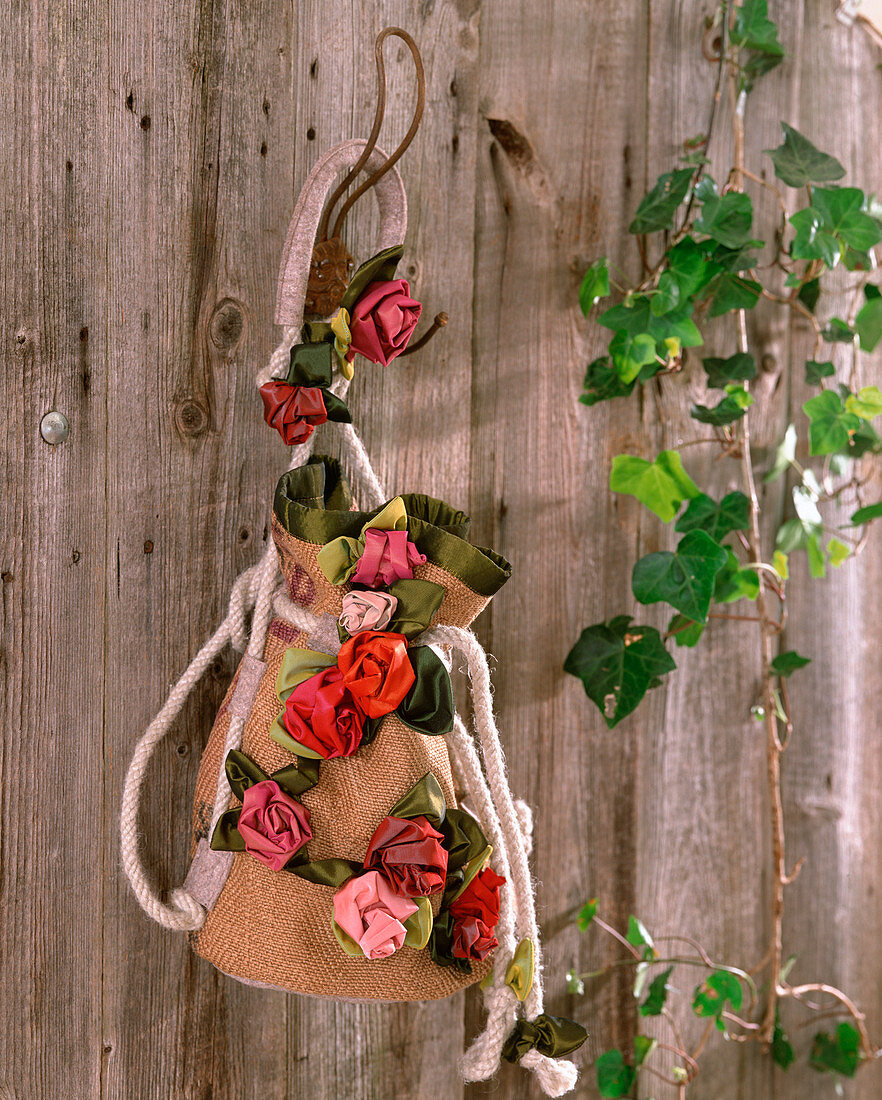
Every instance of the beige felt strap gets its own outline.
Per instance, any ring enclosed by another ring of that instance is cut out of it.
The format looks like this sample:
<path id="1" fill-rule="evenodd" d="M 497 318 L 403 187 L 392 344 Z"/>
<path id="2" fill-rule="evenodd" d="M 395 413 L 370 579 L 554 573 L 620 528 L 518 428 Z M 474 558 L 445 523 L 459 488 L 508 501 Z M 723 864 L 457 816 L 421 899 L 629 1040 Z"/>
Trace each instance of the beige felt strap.
<path id="1" fill-rule="evenodd" d="M 348 140 L 330 149 L 314 166 L 299 196 L 288 231 L 280 269 L 275 316 L 276 324 L 299 329 L 303 320 L 303 310 L 313 249 L 322 211 L 329 192 L 339 174 L 354 164 L 367 144 L 364 140 Z M 376 252 L 403 243 L 407 224 L 407 207 L 405 191 L 398 169 L 393 166 L 377 183 L 374 189 L 378 201 L 381 223 Z M 365 166 L 367 172 L 378 170 L 388 158 L 381 149 L 375 147 Z"/>

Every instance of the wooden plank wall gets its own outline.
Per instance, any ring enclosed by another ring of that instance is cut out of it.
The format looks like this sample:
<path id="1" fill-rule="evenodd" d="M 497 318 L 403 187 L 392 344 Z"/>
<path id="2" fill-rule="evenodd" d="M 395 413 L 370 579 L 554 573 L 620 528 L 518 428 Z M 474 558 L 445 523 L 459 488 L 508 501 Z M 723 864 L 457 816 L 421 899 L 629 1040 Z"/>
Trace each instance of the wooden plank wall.
<path id="1" fill-rule="evenodd" d="M 735 623 L 680 659 L 681 672 L 614 733 L 607 731 L 560 663 L 582 626 L 629 608 L 629 564 L 666 537 L 635 503 L 605 492 L 609 460 L 620 450 L 649 455 L 678 441 L 691 386 L 587 411 L 577 403 L 582 371 L 603 338 L 573 307 L 581 270 L 602 251 L 633 272 L 636 257 L 623 229 L 645 186 L 670 166 L 682 139 L 703 130 L 712 75 L 697 46 L 710 0 L 477 0 L 253 1 L 75 0 L 63 5 L 3 4 L 2 245 L 0 264 L 4 492 L 2 537 L 2 1002 L 0 1093 L 2 1098 L 436 1098 L 537 1096 L 526 1074 L 507 1066 L 493 1085 L 463 1088 L 455 1059 L 481 1020 L 477 996 L 404 1007 L 323 1004 L 247 988 L 219 975 L 141 913 L 120 871 L 116 820 L 131 746 L 220 616 L 233 578 L 259 555 L 284 448 L 264 426 L 251 379 L 276 342 L 271 322 L 278 257 L 295 195 L 315 157 L 339 139 L 366 134 L 373 112 L 372 38 L 388 22 L 408 27 L 425 51 L 429 93 L 425 125 L 402 166 L 411 206 L 406 270 L 429 313 L 448 310 L 451 325 L 418 359 L 359 373 L 350 404 L 387 486 L 429 492 L 471 509 L 478 537 L 512 559 L 516 575 L 479 623 L 482 640 L 496 657 L 496 698 L 515 791 L 534 804 L 549 1008 L 589 1026 L 580 1096 L 594 1097 L 590 1059 L 630 1036 L 628 979 L 604 981 L 583 1001 L 565 995 L 565 970 L 611 957 L 607 945 L 571 926 L 576 907 L 594 893 L 617 921 L 637 910 L 652 928 L 694 934 L 719 958 L 759 960 L 768 880 L 764 826 L 764 745 L 744 701 L 757 673 L 754 638 Z M 810 859 L 791 894 L 787 936 L 800 979 L 831 978 L 853 992 L 882 1034 L 880 731 L 882 622 L 870 597 L 882 581 L 879 547 L 823 583 L 806 584 L 798 565 L 786 642 L 816 659 L 793 693 L 798 732 L 784 766 L 791 855 Z M 774 143 L 783 116 L 837 154 L 867 190 L 880 186 L 879 56 L 866 38 L 835 23 L 827 0 L 772 0 L 789 56 L 749 108 L 748 158 Z M 149 861 L 164 889 L 185 873 L 189 805 L 202 745 L 234 665 L 219 659 L 152 764 L 143 823 Z M 695 1100 L 833 1096 L 833 1083 L 797 1069 L 785 1079 L 751 1049 L 718 1043 L 707 1056 Z M 760 312 L 751 333 L 771 399 L 758 442 L 768 448 L 804 400 L 797 361 L 806 336 Z M 400 135 L 409 116 L 409 62 L 391 52 L 389 134 Z M 71 420 L 69 441 L 52 449 L 39 438 L 40 416 L 55 407 Z M 691 472 L 716 492 L 728 488 L 728 471 L 696 455 Z M 368 255 L 376 220 L 369 209 L 355 219 L 354 251 Z M 844 1095 L 870 1100 L 882 1091 L 880 1071 L 869 1069 Z M 767 493 L 771 531 L 785 504 L 779 486 Z"/>

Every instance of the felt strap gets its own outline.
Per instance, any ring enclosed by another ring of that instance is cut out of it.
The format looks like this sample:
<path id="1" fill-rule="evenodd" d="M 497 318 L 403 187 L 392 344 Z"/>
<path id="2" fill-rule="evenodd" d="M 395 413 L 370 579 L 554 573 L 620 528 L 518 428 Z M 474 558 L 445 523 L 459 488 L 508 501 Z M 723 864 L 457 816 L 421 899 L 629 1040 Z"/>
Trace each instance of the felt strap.
<path id="1" fill-rule="evenodd" d="M 275 323 L 299 329 L 303 321 L 303 311 L 313 248 L 322 212 L 329 193 L 339 174 L 354 164 L 367 144 L 364 140 L 348 140 L 330 149 L 314 166 L 298 198 L 289 228 L 282 256 L 278 285 L 275 316 Z M 397 168 L 393 166 L 377 183 L 374 189 L 380 213 L 380 229 L 375 252 L 398 245 L 404 241 L 407 222 L 407 203 L 403 184 Z M 375 148 L 364 168 L 370 172 L 378 170 L 388 158 L 381 149 Z"/>

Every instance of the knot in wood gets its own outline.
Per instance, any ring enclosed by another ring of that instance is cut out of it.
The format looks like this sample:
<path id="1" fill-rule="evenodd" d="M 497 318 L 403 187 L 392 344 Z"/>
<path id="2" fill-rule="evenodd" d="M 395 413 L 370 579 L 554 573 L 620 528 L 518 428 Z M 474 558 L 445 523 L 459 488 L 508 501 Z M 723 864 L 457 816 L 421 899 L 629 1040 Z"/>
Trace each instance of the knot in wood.
<path id="1" fill-rule="evenodd" d="M 244 329 L 244 318 L 242 305 L 231 298 L 225 298 L 216 305 L 209 322 L 209 334 L 214 346 L 223 351 L 230 351 L 240 342 Z"/>
<path id="2" fill-rule="evenodd" d="M 180 433 L 185 437 L 194 438 L 202 434 L 207 430 L 209 421 L 208 412 L 197 400 L 191 398 L 181 401 L 177 406 L 175 412 L 175 423 Z"/>

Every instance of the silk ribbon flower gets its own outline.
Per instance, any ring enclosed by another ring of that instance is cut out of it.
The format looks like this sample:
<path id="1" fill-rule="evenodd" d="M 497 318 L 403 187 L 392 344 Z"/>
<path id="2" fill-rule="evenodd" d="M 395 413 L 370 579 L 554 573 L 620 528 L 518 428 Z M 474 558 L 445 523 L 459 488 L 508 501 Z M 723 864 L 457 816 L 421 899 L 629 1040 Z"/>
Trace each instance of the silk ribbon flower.
<path id="1" fill-rule="evenodd" d="M 395 497 L 375 516 L 364 524 L 358 539 L 343 535 L 326 544 L 317 555 L 318 564 L 331 584 L 340 584 L 351 581 L 373 588 L 392 584 L 399 579 L 413 579 L 413 566 L 427 562 L 426 558 L 407 536 L 407 515 L 402 497 Z"/>
<path id="2" fill-rule="evenodd" d="M 340 624 L 345 632 L 350 635 L 367 630 L 383 631 L 388 627 L 398 606 L 398 599 L 389 593 L 376 591 L 356 591 L 345 593 L 342 603 L 342 611 L 339 617 Z"/>
<path id="3" fill-rule="evenodd" d="M 304 443 L 311 435 L 315 427 L 326 422 L 328 418 L 325 402 L 321 388 L 317 386 L 293 386 L 282 380 L 271 380 L 259 388 L 264 407 L 264 417 L 267 424 L 278 431 L 287 445 L 291 446 Z"/>
<path id="4" fill-rule="evenodd" d="M 363 742 L 365 716 L 348 689 L 341 671 L 336 667 L 329 667 L 299 684 L 287 698 L 281 722 L 298 746 L 297 752 L 304 748 L 311 750 L 323 759 L 351 756 Z"/>
<path id="5" fill-rule="evenodd" d="M 350 343 L 345 357 L 350 363 L 357 352 L 372 362 L 386 366 L 405 350 L 419 319 L 422 307 L 420 303 L 411 297 L 408 282 L 402 278 L 388 281 L 372 281 L 354 304 L 349 321 Z"/>
<path id="6" fill-rule="evenodd" d="M 424 816 L 417 816 L 410 819 L 388 816 L 380 823 L 370 840 L 364 862 L 365 869 L 379 870 L 397 891 L 406 897 L 427 896 L 443 889 L 447 872 L 448 854 L 442 846 L 443 834 L 437 831 Z"/>
<path id="7" fill-rule="evenodd" d="M 489 868 L 485 868 L 474 877 L 460 896 L 450 903 L 449 910 L 453 920 L 452 953 L 455 958 L 482 960 L 499 944 L 493 932 L 499 919 L 499 889 L 507 881 Z"/>
<path id="8" fill-rule="evenodd" d="M 406 638 L 402 635 L 388 632 L 364 631 L 351 638 L 341 646 L 337 660 L 339 669 L 343 675 L 343 681 L 359 709 L 369 718 L 378 718 L 390 713 L 398 707 L 415 683 L 416 675 L 408 655 Z"/>
<path id="9" fill-rule="evenodd" d="M 313 836 L 309 823 L 309 810 L 282 790 L 277 782 L 270 779 L 250 786 L 245 792 L 237 827 L 244 841 L 246 852 L 273 870 L 280 870 Z"/>
<path id="10" fill-rule="evenodd" d="M 416 903 L 396 893 L 383 876 L 378 871 L 370 871 L 349 880 L 334 895 L 334 921 L 361 949 L 370 960 L 389 957 L 404 944 L 407 933 L 404 922 L 419 910 Z"/>

